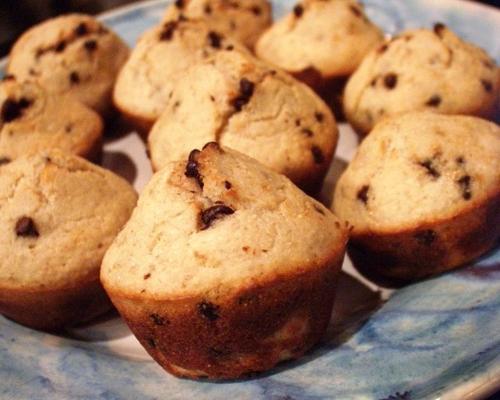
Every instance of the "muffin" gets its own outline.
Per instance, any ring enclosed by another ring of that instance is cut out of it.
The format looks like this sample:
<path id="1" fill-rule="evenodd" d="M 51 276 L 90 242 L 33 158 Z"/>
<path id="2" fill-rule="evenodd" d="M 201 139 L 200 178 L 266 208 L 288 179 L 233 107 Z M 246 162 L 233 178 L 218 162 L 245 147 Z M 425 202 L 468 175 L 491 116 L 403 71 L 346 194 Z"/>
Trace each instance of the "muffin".
<path id="1" fill-rule="evenodd" d="M 150 129 L 152 125 L 160 115 L 172 93 L 175 82 L 185 73 L 187 68 L 200 61 L 223 48 L 247 52 L 244 46 L 209 28 L 207 24 L 200 20 L 188 20 L 182 16 L 177 20 L 169 21 L 151 29 L 142 36 L 133 51 L 129 59 L 118 76 L 113 96 L 116 107 L 132 122 L 145 133 Z"/>
<path id="2" fill-rule="evenodd" d="M 353 160 L 339 180 L 335 192 L 333 207 L 334 212 L 352 225 L 349 253 L 355 266 L 373 280 L 386 285 L 398 285 L 456 268 L 483 254 L 496 245 L 500 236 L 500 129 L 496 124 L 471 116 L 452 116 L 429 112 L 414 112 L 387 119 L 379 123 L 361 145 Z"/>
<path id="3" fill-rule="evenodd" d="M 383 39 L 383 32 L 367 18 L 361 4 L 353 0 L 304 0 L 296 5 L 291 12 L 275 23 L 261 36 L 256 46 L 256 53 L 259 57 L 280 67 L 311 86 L 325 98 L 339 93 L 330 93 L 335 86 L 340 94 L 341 85 L 337 84 L 355 71 L 368 51 L 377 46 Z"/>
<path id="4" fill-rule="evenodd" d="M 54 148 L 58 148 L 66 152 L 75 154 L 92 160 L 97 161 L 101 153 L 102 147 L 102 130 L 103 126 L 100 116 L 95 112 L 70 96 L 62 96 L 51 94 L 37 84 L 29 82 L 19 83 L 12 77 L 9 78 L 0 83 L 0 158 L 12 160 L 20 156 Z"/>
<path id="5" fill-rule="evenodd" d="M 56 330 L 85 321 L 109 309 L 110 303 L 99 282 L 99 270 L 104 253 L 129 217 L 136 202 L 136 194 L 129 184 L 119 177 L 76 156 L 52 150 L 20 158 L 0 165 L 0 285 L 0 313 L 24 325 L 37 329 Z"/>
<path id="6" fill-rule="evenodd" d="M 384 44 L 369 54 L 349 80 L 345 90 L 344 101 L 344 111 L 349 122 L 362 135 L 367 134 L 381 118 L 411 111 L 427 110 L 447 114 L 461 114 L 477 116 L 489 119 L 494 118 L 500 91 L 500 71 L 491 57 L 483 50 L 462 40 L 443 24 L 436 24 L 433 30 L 419 29 L 405 32 Z"/>
<path id="7" fill-rule="evenodd" d="M 200 147 L 210 141 L 235 149 L 256 159 L 268 167 L 285 175 L 306 191 L 313 192 L 320 188 L 333 156 L 338 138 L 338 133 L 334 117 L 326 105 L 312 90 L 283 72 L 276 70 L 248 55 L 232 51 L 220 51 L 205 62 L 192 68 L 177 82 L 163 112 L 151 131 L 148 141 L 151 158 L 154 170 L 158 170 L 173 161 L 187 157 L 191 149 Z"/>
<path id="8" fill-rule="evenodd" d="M 16 76 L 19 81 L 28 80 L 37 82 L 52 94 L 61 95 L 70 94 L 88 106 L 101 113 L 108 113 L 111 105 L 111 95 L 116 76 L 128 56 L 129 50 L 125 43 L 115 34 L 91 16 L 80 14 L 70 14 L 50 19 L 35 26 L 22 35 L 15 43 L 9 56 L 7 72 Z"/>
<path id="9" fill-rule="evenodd" d="M 152 357 L 169 372 L 183 377 L 235 378 L 247 373 L 266 370 L 283 360 L 299 357 L 321 338 L 330 319 L 336 279 L 341 267 L 347 235 L 339 220 L 322 205 L 299 190 L 285 177 L 274 172 L 241 153 L 209 143 L 201 151 L 193 150 L 188 159 L 171 163 L 155 175 L 146 188 L 132 217 L 106 254 L 101 272 L 101 280 L 109 296 L 136 336 Z"/>
<path id="10" fill-rule="evenodd" d="M 272 21 L 271 6 L 268 0 L 178 0 L 168 7 L 164 16 L 164 21 L 176 20 L 181 14 L 190 19 L 204 19 L 213 29 L 226 35 L 231 36 L 242 43 L 250 49 L 253 49 L 257 40 L 264 30 L 268 28 Z"/>

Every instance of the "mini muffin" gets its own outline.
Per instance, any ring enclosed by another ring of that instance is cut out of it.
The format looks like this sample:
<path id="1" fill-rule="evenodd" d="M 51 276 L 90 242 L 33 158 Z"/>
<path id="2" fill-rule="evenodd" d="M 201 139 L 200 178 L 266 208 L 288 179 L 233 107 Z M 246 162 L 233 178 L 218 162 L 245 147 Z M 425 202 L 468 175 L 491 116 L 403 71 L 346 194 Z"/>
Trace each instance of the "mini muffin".
<path id="1" fill-rule="evenodd" d="M 266 370 L 283 360 L 299 357 L 320 339 L 329 322 L 335 290 L 335 282 L 341 267 L 347 235 L 346 231 L 337 218 L 322 205 L 302 192 L 285 177 L 270 170 L 241 153 L 209 143 L 201 151 L 193 150 L 188 159 L 171 163 L 155 175 L 146 188 L 131 219 L 106 253 L 100 278 L 111 299 L 133 332 L 152 357 L 169 372 L 183 377 L 235 378 L 247 373 Z"/>
<path id="2" fill-rule="evenodd" d="M 382 45 L 367 56 L 348 82 L 344 97 L 344 111 L 351 125 L 362 135 L 367 134 L 382 117 L 389 116 L 410 111 L 427 110 L 448 114 L 462 114 L 483 117 L 489 119 L 494 117 L 500 90 L 500 71 L 485 51 L 462 40 L 442 24 L 436 24 L 433 30 L 422 29 L 405 32 Z"/>
<path id="3" fill-rule="evenodd" d="M 231 36 L 239 41 L 249 48 L 252 49 L 262 32 L 269 27 L 272 21 L 271 6 L 268 0 L 178 0 L 168 7 L 164 17 L 164 21 L 177 19 L 181 14 L 190 19 L 204 19 L 213 29 L 226 35 Z"/>
<path id="4" fill-rule="evenodd" d="M 338 138 L 338 132 L 334 117 L 326 105 L 311 89 L 284 73 L 273 69 L 251 56 L 231 51 L 220 51 L 204 63 L 200 63 L 185 74 L 174 87 L 165 109 L 151 131 L 148 141 L 153 168 L 158 170 L 170 162 L 187 156 L 192 149 L 200 147 L 211 140 L 249 155 L 275 171 L 284 174 L 303 189 L 313 192 L 320 188 L 333 156 Z"/>
<path id="5" fill-rule="evenodd" d="M 51 94 L 37 84 L 28 82 L 18 83 L 14 78 L 10 77 L 0 83 L 0 158 L 11 160 L 23 155 L 49 149 L 56 148 L 93 160 L 98 159 L 102 149 L 102 122 L 100 116 L 95 112 L 70 96 L 62 96 Z"/>
<path id="6" fill-rule="evenodd" d="M 354 72 L 367 52 L 379 44 L 384 39 L 381 30 L 368 20 L 361 4 L 353 0 L 305 0 L 296 5 L 290 13 L 278 21 L 261 36 L 256 46 L 256 52 L 259 57 L 280 67 L 307 83 L 320 92 L 335 78 L 344 78 Z"/>
<path id="7" fill-rule="evenodd" d="M 495 246 L 500 236 L 500 128 L 493 123 L 471 116 L 451 116 L 428 112 L 415 112 L 387 119 L 379 123 L 361 145 L 353 160 L 338 182 L 335 192 L 333 207 L 336 214 L 353 226 L 349 251 L 353 264 L 370 278 L 387 285 L 397 285 L 446 271 L 467 263 Z"/>
<path id="8" fill-rule="evenodd" d="M 110 303 L 99 282 L 100 265 L 105 252 L 130 215 L 136 203 L 136 194 L 129 184 L 121 178 L 76 156 L 63 153 L 58 150 L 52 150 L 17 159 L 9 163 L 1 163 L 0 169 L 0 313 L 26 326 L 44 330 L 57 330 L 89 319 L 109 309 Z"/>
<path id="9" fill-rule="evenodd" d="M 164 109 L 168 99 L 172 94 L 174 83 L 185 73 L 187 68 L 223 48 L 247 52 L 244 46 L 214 31 L 204 22 L 200 20 L 189 20 L 181 17 L 177 20 L 169 21 L 146 32 L 141 38 L 132 52 L 131 56 L 119 74 L 114 91 L 114 102 L 117 108 L 130 120 L 144 131 L 148 131 Z"/>
<path id="10" fill-rule="evenodd" d="M 32 80 L 37 82 L 51 93 L 59 95 L 66 94 L 71 94 L 88 106 L 101 113 L 108 113 L 111 103 L 111 95 L 116 75 L 128 56 L 128 47 L 118 36 L 92 17 L 84 14 L 70 14 L 48 20 L 31 28 L 20 37 L 14 45 L 10 54 L 7 68 L 7 72 L 14 75 L 20 80 Z"/>

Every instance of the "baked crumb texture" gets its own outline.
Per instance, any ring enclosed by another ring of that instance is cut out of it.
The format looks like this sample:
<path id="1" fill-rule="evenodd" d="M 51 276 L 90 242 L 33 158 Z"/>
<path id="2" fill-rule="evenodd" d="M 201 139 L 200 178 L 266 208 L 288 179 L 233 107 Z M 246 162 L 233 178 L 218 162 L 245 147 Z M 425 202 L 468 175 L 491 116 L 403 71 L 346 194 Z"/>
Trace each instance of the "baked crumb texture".
<path id="1" fill-rule="evenodd" d="M 329 321 L 335 290 L 335 282 L 341 266 L 347 235 L 344 225 L 326 208 L 300 191 L 286 178 L 273 172 L 246 156 L 210 142 L 201 151 L 193 150 L 187 159 L 169 164 L 154 176 L 142 195 L 133 216 L 105 256 L 101 279 L 113 302 L 143 346 L 158 363 L 175 375 L 188 377 L 231 378 L 269 369 L 282 360 L 299 357 L 321 338 Z"/>
<path id="2" fill-rule="evenodd" d="M 99 270 L 104 253 L 129 217 L 135 205 L 137 196 L 129 184 L 119 177 L 80 158 L 54 150 L 3 162 L 0 166 L 0 252 L 0 313 L 24 325 L 43 330 L 57 330 L 89 319 L 109 309 L 110 303 L 99 281 Z"/>
<path id="3" fill-rule="evenodd" d="M 381 121 L 360 146 L 354 159 L 339 180 L 335 192 L 333 207 L 334 212 L 353 226 L 349 248 L 349 253 L 356 267 L 372 279 L 386 285 L 398 285 L 456 268 L 476 258 L 493 247 L 500 236 L 500 129 L 496 124 L 475 117 L 443 115 L 431 112 L 415 112 Z"/>

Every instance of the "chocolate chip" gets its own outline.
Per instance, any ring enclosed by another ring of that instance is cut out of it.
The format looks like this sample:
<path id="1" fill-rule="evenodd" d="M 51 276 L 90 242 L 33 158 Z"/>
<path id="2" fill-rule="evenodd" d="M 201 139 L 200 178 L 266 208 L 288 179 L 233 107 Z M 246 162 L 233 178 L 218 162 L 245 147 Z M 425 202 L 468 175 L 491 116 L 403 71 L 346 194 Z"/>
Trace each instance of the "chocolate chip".
<path id="1" fill-rule="evenodd" d="M 321 164 L 325 161 L 324 156 L 320 148 L 316 146 L 313 146 L 311 149 L 312 154 L 315 162 L 317 164 Z"/>
<path id="2" fill-rule="evenodd" d="M 232 100 L 232 104 L 235 109 L 239 112 L 249 101 L 253 94 L 255 85 L 249 80 L 245 78 L 241 78 L 239 88 L 240 94 L 236 98 Z"/>
<path id="3" fill-rule="evenodd" d="M 76 84 L 80 83 L 80 78 L 78 73 L 74 71 L 72 72 L 71 72 L 69 76 L 69 80 L 71 84 Z"/>
<path id="4" fill-rule="evenodd" d="M 145 280 L 149 279 L 151 277 L 151 273 L 148 273 L 144 275 L 143 278 Z"/>
<path id="5" fill-rule="evenodd" d="M 431 159 L 427 159 L 418 163 L 421 167 L 422 167 L 426 169 L 426 173 L 436 179 L 440 177 L 441 175 L 438 170 L 437 170 L 433 164 L 433 162 Z"/>
<path id="6" fill-rule="evenodd" d="M 7 164 L 11 162 L 11 159 L 7 157 L 0 157 L 0 166 L 3 165 Z"/>
<path id="7" fill-rule="evenodd" d="M 294 15 L 298 18 L 302 16 L 304 10 L 302 5 L 298 4 L 296 5 L 295 5 L 293 9 Z"/>
<path id="8" fill-rule="evenodd" d="M 377 51 L 378 51 L 379 54 L 381 54 L 385 52 L 388 48 L 388 45 L 386 44 L 384 44 L 380 46 Z"/>
<path id="9" fill-rule="evenodd" d="M 487 68 L 489 69 L 493 69 L 495 65 L 491 60 L 485 59 L 486 60 L 482 60 L 483 65 Z"/>
<path id="10" fill-rule="evenodd" d="M 462 192 L 462 196 L 464 200 L 470 200 L 472 196 L 471 189 L 471 182 L 472 178 L 469 175 L 465 175 L 460 178 L 459 178 L 457 182 Z"/>
<path id="11" fill-rule="evenodd" d="M 456 163 L 460 165 L 464 165 L 465 163 L 465 158 L 462 156 L 460 156 L 455 159 Z"/>
<path id="12" fill-rule="evenodd" d="M 446 28 L 446 27 L 443 23 L 439 22 L 435 24 L 434 23 L 433 29 L 434 33 L 440 37 L 441 37 L 442 33 Z"/>
<path id="13" fill-rule="evenodd" d="M 301 120 L 300 119 L 296 119 L 295 122 L 295 126 L 298 127 L 301 125 Z"/>
<path id="14" fill-rule="evenodd" d="M 172 39 L 175 30 L 177 26 L 177 22 L 175 21 L 171 21 L 164 24 L 162 31 L 160 33 L 159 39 L 163 41 L 168 41 Z"/>
<path id="15" fill-rule="evenodd" d="M 15 230 L 17 236 L 26 237 L 38 237 L 39 233 L 34 222 L 32 218 L 26 216 L 22 216 L 16 223 Z"/>
<path id="16" fill-rule="evenodd" d="M 215 220 L 219 219 L 224 216 L 233 214 L 235 211 L 231 208 L 223 204 L 217 204 L 217 205 L 210 207 L 207 209 L 203 210 L 200 216 L 202 227 L 201 225 L 201 230 L 206 230 L 212 225 Z"/>
<path id="17" fill-rule="evenodd" d="M 320 112 L 315 112 L 315 119 L 316 119 L 318 123 L 322 123 L 324 119 L 324 114 Z"/>
<path id="18" fill-rule="evenodd" d="M 219 49 L 221 46 L 222 36 L 219 34 L 213 31 L 210 31 L 207 36 L 210 46 L 214 48 Z"/>
<path id="19" fill-rule="evenodd" d="M 397 79 L 398 81 L 397 75 L 393 73 L 389 73 L 385 75 L 384 80 L 384 84 L 386 88 L 391 89 L 395 88 L 397 84 Z"/>
<path id="20" fill-rule="evenodd" d="M 437 235 L 435 231 L 431 230 L 424 230 L 420 232 L 417 232 L 414 236 L 417 241 L 420 245 L 429 246 L 437 239 Z"/>
<path id="21" fill-rule="evenodd" d="M 493 85 L 491 81 L 483 79 L 481 79 L 481 83 L 485 91 L 491 93 L 493 90 Z"/>
<path id="22" fill-rule="evenodd" d="M 212 13 L 212 9 L 210 5 L 208 4 L 207 3 L 204 7 L 204 10 L 205 14 L 210 14 Z"/>
<path id="23" fill-rule="evenodd" d="M 159 315 L 155 313 L 154 313 L 150 315 L 150 318 L 155 325 L 160 326 L 166 325 L 165 324 L 165 319 Z"/>
<path id="24" fill-rule="evenodd" d="M 231 189 L 232 188 L 232 184 L 228 181 L 226 181 L 228 180 L 224 181 L 224 185 L 227 190 Z"/>
<path id="25" fill-rule="evenodd" d="M 7 74 L 3 76 L 2 80 L 5 81 L 15 80 L 16 79 L 14 75 L 12 74 Z"/>
<path id="26" fill-rule="evenodd" d="M 184 6 L 184 1 L 182 0 L 176 0 L 174 4 L 175 4 L 175 5 L 178 9 L 182 9 Z"/>
<path id="27" fill-rule="evenodd" d="M 204 150 L 209 147 L 216 149 L 217 151 L 221 151 L 219 144 L 217 142 L 211 141 L 213 142 L 207 142 L 202 148 L 202 150 Z"/>
<path id="28" fill-rule="evenodd" d="M 66 43 L 65 41 L 61 41 L 55 45 L 54 50 L 54 51 L 59 53 L 64 51 L 64 50 L 66 47 Z"/>
<path id="29" fill-rule="evenodd" d="M 84 42 L 84 47 L 87 51 L 87 52 L 91 53 L 97 49 L 97 41 L 92 39 L 93 40 L 88 40 Z"/>
<path id="30" fill-rule="evenodd" d="M 368 192 L 370 188 L 369 185 L 364 185 L 358 190 L 357 195 L 357 199 L 365 204 L 367 204 L 368 200 Z"/>
<path id="31" fill-rule="evenodd" d="M 73 124 L 72 123 L 68 123 L 65 127 L 65 131 L 66 133 L 70 133 L 71 132 L 73 128 Z"/>
<path id="32" fill-rule="evenodd" d="M 7 123 L 12 121 L 22 116 L 24 110 L 31 106 L 33 101 L 23 97 L 18 100 L 9 99 L 5 100 L 2 106 L 0 114 L 3 121 Z"/>
<path id="33" fill-rule="evenodd" d="M 314 134 L 312 130 L 307 128 L 303 128 L 301 131 L 301 133 L 302 133 L 308 137 L 312 137 Z"/>
<path id="34" fill-rule="evenodd" d="M 356 6 L 352 5 L 349 6 L 349 7 L 351 11 L 355 16 L 360 17 L 363 15 L 361 11 Z"/>
<path id="35" fill-rule="evenodd" d="M 203 317 L 210 321 L 214 321 L 218 319 L 219 317 L 219 307 L 213 304 L 214 303 L 207 302 L 203 301 L 205 302 L 202 302 L 197 305 L 198 313 Z"/>
<path id="36" fill-rule="evenodd" d="M 235 48 L 234 47 L 233 45 L 228 45 L 226 48 L 226 50 L 231 51 Z"/>
<path id="37" fill-rule="evenodd" d="M 197 160 L 198 156 L 200 153 L 200 151 L 195 149 L 190 152 L 186 166 L 185 172 L 185 176 L 196 179 L 200 188 L 203 188 L 203 181 L 202 177 L 199 172 L 198 168 L 199 166 Z"/>
<path id="38" fill-rule="evenodd" d="M 261 15 L 262 12 L 260 7 L 256 6 L 252 6 L 251 8 L 251 12 L 255 15 L 257 16 Z"/>
<path id="39" fill-rule="evenodd" d="M 208 349 L 208 355 L 213 358 L 218 358 L 227 356 L 232 353 L 226 349 L 221 349 L 212 347 Z"/>
<path id="40" fill-rule="evenodd" d="M 438 107 L 440 104 L 442 100 L 440 96 L 438 95 L 434 95 L 429 98 L 429 99 L 426 103 L 427 106 L 436 107 Z"/>
<path id="41" fill-rule="evenodd" d="M 76 36 L 85 36 L 87 33 L 88 35 L 88 29 L 86 24 L 82 22 L 76 27 L 74 31 Z"/>

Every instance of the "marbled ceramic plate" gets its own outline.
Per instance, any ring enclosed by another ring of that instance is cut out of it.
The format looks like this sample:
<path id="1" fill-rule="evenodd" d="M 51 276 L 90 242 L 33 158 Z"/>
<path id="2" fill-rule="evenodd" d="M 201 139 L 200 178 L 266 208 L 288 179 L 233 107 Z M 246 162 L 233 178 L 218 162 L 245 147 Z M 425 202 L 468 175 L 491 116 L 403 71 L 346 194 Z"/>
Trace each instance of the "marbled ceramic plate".
<path id="1" fill-rule="evenodd" d="M 477 262 L 458 271 L 393 292 L 383 291 L 358 276 L 346 260 L 330 331 L 324 341 L 301 360 L 284 364 L 267 374 L 251 379 L 226 383 L 200 382 L 177 379 L 167 374 L 150 359 L 118 317 L 112 316 L 98 323 L 68 332 L 64 338 L 27 329 L 0 317 L 0 399 L 198 399 L 392 399 L 478 399 L 500 387 L 500 247 Z M 369 15 L 391 35 L 406 27 L 430 26 L 437 21 L 445 22 L 465 38 L 482 46 L 500 62 L 500 11 L 470 3 L 448 0 L 364 0 Z M 151 175 L 142 142 L 134 132 L 109 140 L 105 147 L 104 165 L 125 176 L 140 190 Z M 103 15 L 102 19 L 132 45 L 140 33 L 158 21 L 167 1 L 155 1 L 141 4 Z M 356 137 L 347 126 L 342 126 L 338 154 L 329 176 L 325 196 L 357 145 Z M 292 1 L 275 1 L 275 14 L 279 16 L 292 6 Z"/>

